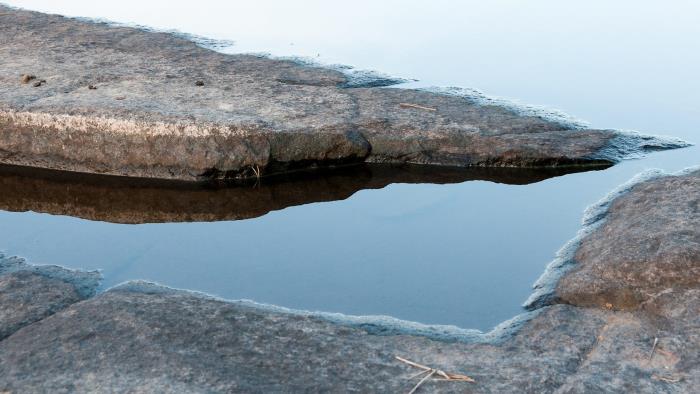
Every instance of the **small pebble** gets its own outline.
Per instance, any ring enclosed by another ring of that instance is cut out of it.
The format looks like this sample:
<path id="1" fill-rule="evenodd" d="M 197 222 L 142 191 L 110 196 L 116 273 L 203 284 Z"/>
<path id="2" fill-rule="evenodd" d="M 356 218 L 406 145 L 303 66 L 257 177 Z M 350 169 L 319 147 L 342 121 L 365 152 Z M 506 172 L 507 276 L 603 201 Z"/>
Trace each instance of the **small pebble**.
<path id="1" fill-rule="evenodd" d="M 34 83 L 33 82 L 33 87 L 38 87 L 43 86 L 41 85 L 45 82 L 43 81 L 38 81 Z"/>
<path id="2" fill-rule="evenodd" d="M 117 100 L 123 100 L 127 97 L 122 96 L 118 96 L 114 98 Z"/>
<path id="3" fill-rule="evenodd" d="M 36 76 L 27 74 L 22 74 L 21 77 L 21 82 L 25 84 L 29 83 L 32 80 L 36 78 Z"/>
<path id="4" fill-rule="evenodd" d="M 204 82 L 200 80 L 199 80 L 195 82 L 195 85 L 198 86 L 204 86 Z"/>
<path id="5" fill-rule="evenodd" d="M 92 90 L 96 90 L 98 88 L 94 85 L 90 85 L 89 84 L 88 89 Z"/>

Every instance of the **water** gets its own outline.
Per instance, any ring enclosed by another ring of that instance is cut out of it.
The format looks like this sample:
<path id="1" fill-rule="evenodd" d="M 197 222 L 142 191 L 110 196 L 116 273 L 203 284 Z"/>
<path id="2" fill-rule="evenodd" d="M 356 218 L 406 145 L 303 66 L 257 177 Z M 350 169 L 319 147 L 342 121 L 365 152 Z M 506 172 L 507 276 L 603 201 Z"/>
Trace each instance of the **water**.
<path id="1" fill-rule="evenodd" d="M 386 180 L 359 184 L 356 176 L 302 181 L 292 188 L 264 186 L 244 192 L 150 192 L 126 193 L 139 201 L 122 204 L 120 214 L 90 203 L 109 200 L 126 186 L 94 187 L 63 183 L 36 183 L 22 174 L 0 175 L 0 185 L 19 194 L 6 209 L 17 211 L 23 198 L 53 214 L 0 211 L 0 249 L 33 262 L 103 270 L 105 288 L 129 279 L 143 278 L 175 287 L 199 290 L 232 299 L 244 298 L 293 308 L 363 315 L 380 314 L 431 324 L 449 324 L 486 330 L 518 313 L 533 284 L 558 249 L 578 231 L 583 209 L 647 167 L 674 171 L 700 163 L 700 148 L 693 147 L 626 161 L 610 169 L 566 175 L 520 186 L 466 178 L 502 180 L 500 176 L 455 176 L 449 184 L 404 183 L 385 185 Z M 303 55 L 324 63 L 342 63 L 421 80 L 412 86 L 460 86 L 477 88 L 488 94 L 560 109 L 597 127 L 631 129 L 650 134 L 665 134 L 700 143 L 700 79 L 696 77 L 700 64 L 700 7 L 692 2 L 619 1 L 615 2 L 501 1 L 412 3 L 356 1 L 344 8 L 327 2 L 250 2 L 244 5 L 210 1 L 174 4 L 163 1 L 141 2 L 125 0 L 114 4 L 82 1 L 10 1 L 11 5 L 76 16 L 97 17 L 237 41 L 228 51 L 269 52 L 277 56 Z M 140 221 L 145 213 L 160 213 L 161 220 L 197 220 L 187 223 L 117 224 L 54 214 L 60 213 L 103 220 Z M 226 202 L 252 190 L 265 198 L 245 196 L 229 207 Z M 61 203 L 84 208 L 62 211 L 51 204 L 62 197 Z M 193 201 L 212 202 L 195 207 L 201 215 L 191 215 Z M 166 194 L 184 196 L 184 201 L 157 198 Z M 392 176 L 399 181 L 432 179 Z M 259 204 L 249 209 L 246 200 Z"/>

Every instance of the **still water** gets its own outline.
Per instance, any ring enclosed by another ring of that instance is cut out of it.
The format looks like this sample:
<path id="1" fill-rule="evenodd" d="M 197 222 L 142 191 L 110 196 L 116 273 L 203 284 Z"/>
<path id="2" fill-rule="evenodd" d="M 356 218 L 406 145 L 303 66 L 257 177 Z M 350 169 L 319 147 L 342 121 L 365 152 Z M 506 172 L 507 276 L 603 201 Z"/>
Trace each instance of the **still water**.
<path id="1" fill-rule="evenodd" d="M 0 250 L 27 258 L 31 262 L 103 270 L 105 288 L 130 279 L 147 279 L 175 287 L 197 290 L 232 299 L 242 298 L 299 309 L 338 312 L 356 315 L 388 315 L 408 320 L 486 330 L 518 313 L 532 285 L 559 248 L 578 231 L 583 209 L 639 172 L 652 167 L 673 171 L 700 163 L 700 149 L 693 147 L 626 161 L 609 169 L 546 178 L 525 173 L 466 173 L 435 177 L 370 169 L 238 190 L 203 190 L 177 186 L 130 185 L 79 181 L 47 175 L 37 176 L 6 169 L 1 172 Z M 558 1 L 388 2 L 354 1 L 351 6 L 319 1 L 195 2 L 137 1 L 103 2 L 7 1 L 14 6 L 73 16 L 101 18 L 235 41 L 227 52 L 267 52 L 277 56 L 305 56 L 327 64 L 343 63 L 418 80 L 409 86 L 456 86 L 477 88 L 491 95 L 562 110 L 599 128 L 617 128 L 678 137 L 700 143 L 700 11 L 695 2 L 609 1 L 563 2 Z"/>

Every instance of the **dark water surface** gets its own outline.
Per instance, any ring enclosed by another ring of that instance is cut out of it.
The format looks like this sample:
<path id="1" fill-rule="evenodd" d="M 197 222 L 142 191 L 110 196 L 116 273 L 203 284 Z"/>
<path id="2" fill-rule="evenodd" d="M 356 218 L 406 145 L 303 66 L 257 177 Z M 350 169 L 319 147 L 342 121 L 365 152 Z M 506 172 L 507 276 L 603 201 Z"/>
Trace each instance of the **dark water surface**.
<path id="1" fill-rule="evenodd" d="M 33 262 L 103 270 L 105 288 L 129 279 L 147 279 L 175 287 L 198 290 L 232 299 L 244 298 L 294 308 L 362 315 L 383 314 L 414 321 L 486 329 L 519 313 L 532 285 L 556 252 L 579 228 L 583 209 L 639 172 L 652 167 L 672 171 L 700 164 L 700 148 L 693 147 L 626 161 L 610 169 L 569 174 L 503 170 L 444 170 L 433 172 L 412 168 L 366 167 L 226 189 L 168 184 L 138 183 L 63 175 L 4 167 L 0 171 L 0 249 Z M 481 88 L 485 93 L 561 109 L 601 128 L 633 129 L 648 134 L 665 134 L 700 143 L 700 39 L 700 11 L 691 1 L 668 4 L 641 1 L 533 2 L 432 2 L 430 7 L 408 3 L 380 5 L 361 1 L 344 15 L 313 1 L 302 8 L 271 2 L 269 6 L 179 3 L 149 2 L 147 7 L 161 7 L 157 13 L 120 2 L 116 5 L 78 1 L 53 2 L 11 1 L 12 5 L 81 16 L 100 17 L 238 40 L 232 51 L 269 51 L 276 55 L 320 55 L 319 61 L 346 63 L 421 79 L 416 86 L 449 85 Z"/>

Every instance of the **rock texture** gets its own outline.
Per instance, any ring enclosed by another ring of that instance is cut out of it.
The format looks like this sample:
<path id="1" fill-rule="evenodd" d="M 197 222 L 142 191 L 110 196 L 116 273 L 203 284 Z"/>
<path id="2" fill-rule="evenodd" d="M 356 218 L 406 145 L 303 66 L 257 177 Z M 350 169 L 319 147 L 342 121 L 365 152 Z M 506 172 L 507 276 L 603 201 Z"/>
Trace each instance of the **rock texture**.
<path id="1" fill-rule="evenodd" d="M 454 168 L 448 167 L 430 168 L 412 165 L 393 166 L 373 164 L 341 168 L 331 171 L 299 172 L 285 176 L 267 178 L 259 182 L 233 185 L 215 183 L 169 182 L 90 175 L 0 165 L 0 210 L 20 212 L 30 211 L 72 216 L 92 220 L 134 224 L 139 223 L 234 220 L 253 218 L 264 215 L 271 211 L 308 203 L 346 199 L 359 190 L 381 188 L 392 183 L 456 183 L 471 180 L 486 180 L 499 183 L 526 184 L 573 172 L 593 169 L 589 167 L 562 167 L 535 169 L 525 168 Z"/>
<path id="2" fill-rule="evenodd" d="M 0 163 L 92 173 L 183 180 L 255 177 L 313 167 L 364 162 L 405 163 L 462 166 L 545 166 L 610 164 L 631 151 L 677 147 L 683 144 L 628 136 L 608 130 L 582 130 L 572 125 L 522 113 L 515 109 L 486 104 L 472 98 L 414 90 L 356 86 L 339 71 L 249 55 L 226 55 L 203 48 L 177 35 L 18 10 L 0 5 Z"/>
<path id="3" fill-rule="evenodd" d="M 5 338 L 19 329 L 27 325 L 40 320 L 76 302 L 81 299 L 73 287 L 62 281 L 34 274 L 24 271 L 0 276 L 0 304 L 2 308 L 0 312 L 0 339 Z"/>
<path id="4" fill-rule="evenodd" d="M 635 186 L 631 192 L 615 200 L 610 207 L 605 223 L 596 231 L 585 238 L 575 254 L 576 267 L 563 278 L 558 285 L 556 293 L 561 302 L 582 306 L 594 306 L 628 310 L 654 303 L 659 297 L 668 299 L 672 292 L 700 288 L 700 192 L 700 177 L 697 173 L 689 176 L 667 177 Z"/>
<path id="5" fill-rule="evenodd" d="M 28 266 L 22 259 L 12 258 L 7 258 L 0 254 L 0 341 L 23 327 L 43 319 L 71 305 L 94 295 L 100 275 L 96 273 L 79 273 L 63 269 L 59 267 L 44 267 Z"/>
<path id="6" fill-rule="evenodd" d="M 410 326 L 400 334 L 376 335 L 382 328 L 366 324 L 332 322 L 327 318 L 272 310 L 142 283 L 129 283 L 80 302 L 68 297 L 66 303 L 75 303 L 33 323 L 14 328 L 0 344 L 0 391 L 19 392 L 375 392 L 406 392 L 417 382 L 406 378 L 418 371 L 393 359 L 397 355 L 450 372 L 469 374 L 477 383 L 426 382 L 421 392 L 530 392 L 577 393 L 592 392 L 693 393 L 700 387 L 700 287 L 698 283 L 700 218 L 697 201 L 700 190 L 700 171 L 648 180 L 633 187 L 607 206 L 594 230 L 582 238 L 574 253 L 574 267 L 564 272 L 551 297 L 514 330 L 506 329 L 466 341 L 449 341 L 411 334 Z M 37 300 L 54 297 L 56 291 L 40 284 L 39 272 L 24 265 L 11 272 L 22 274 L 8 277 L 9 270 L 0 269 L 2 287 L 1 308 L 8 308 L 25 289 L 34 287 Z M 0 267 L 7 267 L 7 260 L 1 260 Z"/>

